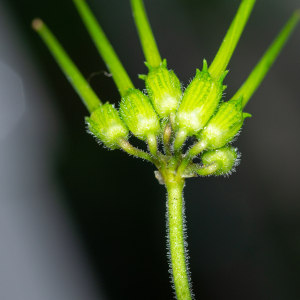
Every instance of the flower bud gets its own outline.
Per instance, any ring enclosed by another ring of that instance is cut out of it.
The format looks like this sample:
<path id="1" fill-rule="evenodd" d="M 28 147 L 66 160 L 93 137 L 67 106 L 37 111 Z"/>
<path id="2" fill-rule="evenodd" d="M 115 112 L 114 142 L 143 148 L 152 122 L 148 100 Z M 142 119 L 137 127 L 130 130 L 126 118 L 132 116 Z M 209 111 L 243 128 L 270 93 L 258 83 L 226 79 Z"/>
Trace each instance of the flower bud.
<path id="1" fill-rule="evenodd" d="M 236 165 L 238 161 L 239 155 L 236 149 L 231 146 L 227 146 L 220 149 L 207 151 L 203 153 L 201 157 L 203 165 L 203 168 L 197 170 L 196 172 L 200 175 L 204 176 L 212 174 L 217 175 L 223 175 L 228 174 L 232 171 L 234 166 Z"/>
<path id="2" fill-rule="evenodd" d="M 168 117 L 171 113 L 175 113 L 178 107 L 182 94 L 180 81 L 172 70 L 168 70 L 166 60 L 163 60 L 162 64 L 158 68 L 153 68 L 149 67 L 149 71 L 148 75 L 141 75 L 140 78 L 145 80 L 146 88 L 151 101 L 156 111 L 161 118 Z"/>
<path id="3" fill-rule="evenodd" d="M 92 112 L 91 116 L 86 118 L 86 124 L 87 122 L 89 132 L 101 141 L 108 147 L 112 149 L 119 148 L 118 143 L 119 139 L 122 138 L 127 139 L 129 132 L 125 124 L 120 118 L 117 110 L 111 104 L 107 103 L 99 107 Z"/>
<path id="4" fill-rule="evenodd" d="M 120 114 L 123 120 L 126 124 L 131 132 L 137 137 L 145 141 L 149 135 L 155 135 L 159 134 L 161 130 L 160 125 L 159 119 L 156 113 L 153 108 L 151 103 L 147 96 L 140 91 L 136 89 L 128 89 L 126 95 L 122 98 L 120 106 Z"/>
<path id="5" fill-rule="evenodd" d="M 193 135 L 200 131 L 206 124 L 214 113 L 222 96 L 222 93 L 225 88 L 222 84 L 223 80 L 227 73 L 228 72 L 224 72 L 222 77 L 217 81 L 213 80 L 207 69 L 207 63 L 204 59 L 203 71 L 197 70 L 196 75 L 185 91 L 176 115 L 176 125 L 178 130 L 185 131 L 187 136 Z"/>
<path id="6" fill-rule="evenodd" d="M 234 138 L 240 129 L 243 123 L 244 119 L 251 116 L 250 114 L 242 112 L 242 97 L 237 100 L 231 100 L 227 102 L 222 103 L 219 108 L 218 112 L 211 119 L 204 129 L 199 133 L 199 139 L 207 143 L 207 149 L 211 149 L 211 150 L 223 147 Z"/>

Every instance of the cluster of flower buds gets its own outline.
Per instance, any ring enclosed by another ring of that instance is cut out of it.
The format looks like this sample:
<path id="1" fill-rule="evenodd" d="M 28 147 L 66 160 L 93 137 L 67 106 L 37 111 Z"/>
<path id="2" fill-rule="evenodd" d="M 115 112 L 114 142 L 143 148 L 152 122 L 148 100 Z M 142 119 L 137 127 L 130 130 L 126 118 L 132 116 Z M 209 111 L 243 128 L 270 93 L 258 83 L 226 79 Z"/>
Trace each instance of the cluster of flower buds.
<path id="1" fill-rule="evenodd" d="M 145 81 L 146 94 L 135 88 L 104 33 L 84 0 L 73 0 L 84 22 L 108 68 L 117 86 L 122 98 L 120 104 L 119 110 L 107 103 L 103 105 L 69 57 L 44 23 L 39 19 L 33 20 L 33 28 L 38 32 L 49 48 L 57 61 L 78 93 L 91 114 L 86 120 L 90 132 L 109 149 L 116 149 L 121 148 L 130 154 L 150 161 L 156 165 L 163 180 L 176 174 L 176 178 L 190 177 L 196 174 L 203 176 L 214 174 L 218 175 L 230 173 L 238 160 L 237 150 L 229 145 L 237 135 L 241 128 L 245 118 L 252 116 L 242 111 L 245 106 L 261 82 L 291 33 L 300 19 L 300 14 L 299 10 L 295 12 L 236 94 L 229 101 L 223 102 L 222 97 L 225 87 L 223 81 L 227 74 L 226 69 L 255 3 L 255 0 L 242 0 L 236 15 L 210 67 L 204 59 L 202 71 L 198 69 L 194 78 L 183 92 L 180 81 L 172 70 L 168 70 L 166 60 L 162 60 L 160 55 L 145 12 L 142 0 L 131 0 L 133 12 L 148 69 L 148 74 L 138 76 Z M 132 146 L 128 140 L 131 133 L 148 144 L 149 153 L 140 150 Z M 184 145 L 191 136 L 197 142 L 185 153 L 183 153 Z M 200 154 L 203 165 L 194 164 L 192 160 Z M 164 154 L 160 150 L 159 144 L 163 144 Z"/>
<path id="2" fill-rule="evenodd" d="M 217 175 L 228 174 L 236 164 L 238 156 L 236 149 L 228 145 L 240 130 L 244 119 L 250 115 L 242 112 L 242 97 L 236 100 L 220 103 L 224 89 L 223 80 L 227 72 L 225 72 L 217 79 L 212 78 L 209 72 L 205 60 L 202 72 L 197 70 L 196 75 L 183 94 L 180 82 L 174 72 L 167 69 L 166 59 L 156 69 L 148 65 L 149 71 L 148 75 L 140 75 L 141 79 L 145 80 L 147 95 L 136 89 L 128 88 L 121 101 L 119 112 L 111 105 L 107 104 L 98 107 L 87 120 L 89 131 L 109 148 L 113 149 L 120 148 L 120 140 L 128 140 L 129 131 L 138 138 L 147 142 L 152 157 L 158 160 L 170 161 L 170 156 L 177 157 L 179 161 L 187 161 L 186 165 L 193 166 L 194 172 L 202 176 L 213 174 Z M 181 153 L 182 146 L 187 138 L 193 136 L 199 140 L 186 155 Z M 206 149 L 202 157 L 203 166 L 193 164 L 192 159 Z M 165 149 L 170 149 L 169 153 L 161 154 L 158 149 L 158 143 L 161 139 Z M 186 175 L 183 166 L 182 171 L 182 176 Z"/>

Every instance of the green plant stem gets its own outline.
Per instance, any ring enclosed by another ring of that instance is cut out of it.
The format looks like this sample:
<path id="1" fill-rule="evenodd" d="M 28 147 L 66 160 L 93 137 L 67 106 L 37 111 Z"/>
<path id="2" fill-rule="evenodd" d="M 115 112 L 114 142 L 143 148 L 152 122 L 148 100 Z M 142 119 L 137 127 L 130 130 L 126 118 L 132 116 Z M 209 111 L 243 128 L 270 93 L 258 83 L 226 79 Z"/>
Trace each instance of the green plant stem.
<path id="1" fill-rule="evenodd" d="M 119 146 L 126 152 L 131 155 L 144 159 L 150 162 L 155 164 L 157 166 L 159 165 L 157 160 L 154 158 L 153 158 L 147 153 L 132 146 L 128 141 L 124 139 L 120 139 L 118 142 Z"/>
<path id="2" fill-rule="evenodd" d="M 32 23 L 33 30 L 36 30 L 45 43 L 48 48 L 59 65 L 71 84 L 78 94 L 86 107 L 91 114 L 98 106 L 102 104 L 100 100 L 94 92 L 88 83 L 82 75 L 76 66 L 69 57 L 68 55 L 55 37 L 42 20 L 38 19 L 34 19 Z"/>
<path id="3" fill-rule="evenodd" d="M 169 174 L 165 180 L 168 195 L 167 204 L 168 239 L 172 272 L 177 300 L 191 300 L 192 298 L 191 294 L 187 264 L 187 260 L 184 242 L 185 242 L 184 231 L 184 210 L 183 197 L 184 179 L 175 177 L 175 174 Z"/>
<path id="4" fill-rule="evenodd" d="M 221 77 L 223 72 L 225 71 L 234 51 L 242 33 L 245 26 L 248 20 L 256 0 L 243 0 L 239 7 L 238 11 L 234 19 L 231 24 L 229 29 L 219 49 L 217 54 L 208 70 L 210 74 L 213 78 L 217 79 Z"/>
<path id="5" fill-rule="evenodd" d="M 174 142 L 174 149 L 177 150 L 181 149 L 181 148 L 185 141 L 187 137 L 188 133 L 185 129 L 180 129 L 182 130 L 179 130 L 176 134 Z"/>
<path id="6" fill-rule="evenodd" d="M 185 155 L 183 160 L 178 168 L 177 172 L 178 176 L 182 176 L 186 168 L 193 158 L 207 148 L 207 143 L 201 140 L 195 144 Z"/>
<path id="7" fill-rule="evenodd" d="M 74 3 L 84 23 L 96 46 L 101 56 L 105 62 L 109 71 L 112 75 L 113 80 L 114 80 L 117 87 L 121 96 L 124 96 L 128 88 L 135 88 L 129 77 L 118 57 L 113 48 L 95 17 L 84 0 L 73 0 Z"/>
<path id="8" fill-rule="evenodd" d="M 149 134 L 147 137 L 147 141 L 150 153 L 154 156 L 156 157 L 158 153 L 157 148 L 157 140 L 155 135 L 153 134 Z"/>
<path id="9" fill-rule="evenodd" d="M 241 96 L 243 96 L 243 107 L 247 104 L 251 97 L 254 93 L 280 53 L 283 47 L 292 33 L 298 23 L 300 19 L 300 10 L 296 10 L 293 14 L 284 27 L 280 32 L 271 45 L 267 50 L 261 59 L 255 67 L 245 82 L 237 92 L 231 99 L 237 99 Z"/>
<path id="10" fill-rule="evenodd" d="M 150 26 L 142 0 L 131 0 L 132 9 L 136 26 L 138 30 L 139 35 L 143 50 L 146 60 L 149 65 L 154 68 L 159 66 L 162 61 Z"/>

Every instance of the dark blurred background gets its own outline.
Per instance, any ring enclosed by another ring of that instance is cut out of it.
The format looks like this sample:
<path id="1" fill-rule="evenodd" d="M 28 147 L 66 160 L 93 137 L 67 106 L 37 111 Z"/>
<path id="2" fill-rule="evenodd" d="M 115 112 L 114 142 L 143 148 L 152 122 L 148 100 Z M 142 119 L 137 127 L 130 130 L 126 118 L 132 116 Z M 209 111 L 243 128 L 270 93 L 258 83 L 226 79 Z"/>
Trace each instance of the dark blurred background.
<path id="1" fill-rule="evenodd" d="M 84 118 L 88 113 L 37 34 L 29 27 L 33 18 L 40 17 L 47 23 L 87 79 L 92 74 L 106 69 L 76 11 L 72 1 L 2 0 L 0 4 L 1 11 L 0 48 L 1 93 L 8 91 L 6 96 L 0 95 L 2 133 L 0 143 L 0 296 L 1 300 L 88 299 L 172 299 L 165 242 L 165 190 L 154 177 L 154 166 L 118 151 L 108 151 L 97 144 L 85 129 Z M 195 178 L 187 180 L 185 193 L 191 273 L 196 299 L 210 300 L 229 299 L 300 299 L 300 138 L 300 26 L 298 26 L 276 63 L 245 109 L 254 116 L 245 121 L 242 134 L 234 144 L 242 154 L 241 164 L 229 178 Z M 162 57 L 168 59 L 168 67 L 172 68 L 186 87 L 196 68 L 202 68 L 203 57 L 211 63 L 241 0 L 213 0 L 145 0 L 145 5 Z M 229 65 L 230 72 L 225 80 L 227 101 L 235 93 L 294 10 L 300 6 L 299 0 L 259 0 L 256 5 L 238 46 Z M 143 90 L 143 83 L 136 75 L 146 73 L 144 59 L 131 13 L 129 0 L 88 0 L 90 5 L 136 86 Z M 112 79 L 102 74 L 91 78 L 91 84 L 103 102 L 119 103 L 120 98 Z"/>

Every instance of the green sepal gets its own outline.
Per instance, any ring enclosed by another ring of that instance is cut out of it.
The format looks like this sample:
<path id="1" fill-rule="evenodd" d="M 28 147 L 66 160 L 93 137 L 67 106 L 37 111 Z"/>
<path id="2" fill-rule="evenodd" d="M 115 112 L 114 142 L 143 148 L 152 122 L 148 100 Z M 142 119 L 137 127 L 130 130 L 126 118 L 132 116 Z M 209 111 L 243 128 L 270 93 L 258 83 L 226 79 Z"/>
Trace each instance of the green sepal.
<path id="1" fill-rule="evenodd" d="M 243 113 L 243 119 L 252 117 L 252 115 L 248 113 Z"/>
<path id="2" fill-rule="evenodd" d="M 203 70 L 201 71 L 197 69 L 195 77 L 186 89 L 176 115 L 176 122 L 177 130 L 183 130 L 190 136 L 199 132 L 207 123 L 215 111 L 222 97 L 223 87 L 222 82 L 228 72 L 223 72 L 222 77 L 216 81 L 212 79 L 207 69 L 207 63 L 204 59 Z"/>
<path id="3" fill-rule="evenodd" d="M 227 146 L 220 149 L 207 151 L 202 154 L 201 156 L 203 167 L 195 171 L 200 175 L 205 176 L 214 174 L 215 175 L 226 175 L 230 174 L 233 169 L 237 164 L 239 157 L 239 155 L 236 148 L 234 148 L 231 146 Z"/>
<path id="4" fill-rule="evenodd" d="M 251 117 L 251 115 L 247 113 L 242 113 L 242 102 L 243 100 L 241 96 L 238 100 L 231 100 L 227 102 L 222 103 L 219 108 L 217 112 L 211 119 L 206 126 L 200 133 L 198 136 L 200 140 L 207 142 L 207 149 L 211 149 L 211 150 L 223 147 L 234 138 L 242 126 L 243 120 L 247 117 Z"/>
<path id="5" fill-rule="evenodd" d="M 182 93 L 180 81 L 172 70 L 168 70 L 166 66 L 167 64 L 165 58 L 160 66 L 156 68 L 151 68 L 145 80 L 146 88 L 150 99 L 156 111 L 161 118 L 168 117 L 171 113 L 175 113 L 177 109 L 181 99 Z"/>
<path id="6" fill-rule="evenodd" d="M 136 89 L 128 89 L 126 95 L 122 99 L 120 105 L 120 113 L 121 117 L 128 127 L 131 132 L 137 137 L 142 140 L 146 140 L 149 135 L 153 135 L 157 136 L 161 130 L 159 119 L 148 97 L 140 91 Z"/>
<path id="7" fill-rule="evenodd" d="M 145 66 L 147 67 L 149 72 L 154 68 L 151 66 L 152 65 L 147 62 L 144 62 Z"/>
<path id="8" fill-rule="evenodd" d="M 109 148 L 114 149 L 120 148 L 117 142 L 122 138 L 128 140 L 129 131 L 124 123 L 121 119 L 118 112 L 112 104 L 106 103 L 93 111 L 90 117 L 86 117 L 86 122 L 88 126 L 88 131 L 92 134 L 102 142 Z"/>
<path id="9" fill-rule="evenodd" d="M 148 76 L 144 74 L 140 74 L 139 76 L 138 74 L 138 78 L 145 81 L 147 77 Z"/>

